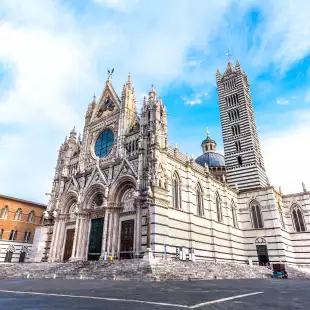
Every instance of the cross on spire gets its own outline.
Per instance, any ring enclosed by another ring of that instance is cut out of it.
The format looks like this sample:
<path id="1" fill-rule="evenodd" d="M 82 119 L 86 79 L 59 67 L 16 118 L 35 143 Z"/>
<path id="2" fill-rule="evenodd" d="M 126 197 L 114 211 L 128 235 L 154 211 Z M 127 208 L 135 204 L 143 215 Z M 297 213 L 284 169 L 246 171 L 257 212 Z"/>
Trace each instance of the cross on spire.
<path id="1" fill-rule="evenodd" d="M 232 55 L 229 50 L 228 50 L 226 54 L 225 54 L 228 58 L 228 62 L 230 62 L 230 58 Z"/>
<path id="2" fill-rule="evenodd" d="M 210 132 L 209 133 L 208 126 L 206 130 L 206 135 L 209 136 Z"/>

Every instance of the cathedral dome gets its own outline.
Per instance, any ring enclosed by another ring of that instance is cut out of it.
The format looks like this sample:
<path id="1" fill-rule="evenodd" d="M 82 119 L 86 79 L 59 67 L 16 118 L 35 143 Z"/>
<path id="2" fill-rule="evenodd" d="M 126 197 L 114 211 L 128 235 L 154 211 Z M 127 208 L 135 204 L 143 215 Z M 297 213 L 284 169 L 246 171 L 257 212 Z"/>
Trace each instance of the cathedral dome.
<path id="1" fill-rule="evenodd" d="M 204 167 L 206 165 L 208 165 L 210 167 L 221 167 L 225 166 L 225 163 L 224 156 L 218 153 L 214 152 L 206 152 L 198 157 L 195 161 L 198 164 Z"/>
<path id="2" fill-rule="evenodd" d="M 225 163 L 224 156 L 216 152 L 216 142 L 209 135 L 208 129 L 207 131 L 207 136 L 205 140 L 204 139 L 201 145 L 202 147 L 203 154 L 198 157 L 195 161 L 198 164 L 204 167 L 206 164 L 210 167 L 224 167 Z"/>

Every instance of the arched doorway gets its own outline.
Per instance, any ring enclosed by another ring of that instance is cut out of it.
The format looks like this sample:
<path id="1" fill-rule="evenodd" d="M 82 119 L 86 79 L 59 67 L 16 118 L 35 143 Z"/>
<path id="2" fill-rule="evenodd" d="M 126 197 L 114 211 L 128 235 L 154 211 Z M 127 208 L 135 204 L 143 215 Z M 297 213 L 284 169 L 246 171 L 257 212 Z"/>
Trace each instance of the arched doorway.
<path id="1" fill-rule="evenodd" d="M 129 220 L 125 220 L 121 221 L 121 225 L 120 248 L 120 258 L 123 259 L 128 259 L 133 258 L 134 248 L 134 232 L 135 220 L 133 219 L 127 219 Z M 126 189 L 122 196 L 121 201 L 122 208 L 123 212 L 129 212 L 134 211 L 134 190 L 131 186 L 131 188 Z"/>
<path id="2" fill-rule="evenodd" d="M 71 228 L 75 226 L 76 218 L 76 211 L 77 207 L 76 200 L 72 200 L 69 204 L 67 208 L 68 212 L 67 216 L 66 225 L 65 244 L 63 256 L 63 261 L 67 261 L 71 258 L 73 249 L 74 238 L 75 232 L 75 228 Z"/>
<path id="3" fill-rule="evenodd" d="M 90 209 L 91 218 L 90 227 L 90 231 L 89 233 L 87 259 L 90 260 L 99 260 L 102 250 L 102 246 L 103 228 L 105 224 L 104 213 L 104 208 L 103 210 L 104 205 L 105 197 L 103 192 L 101 188 L 96 187 L 94 194 L 93 193 L 88 202 L 88 206 Z"/>

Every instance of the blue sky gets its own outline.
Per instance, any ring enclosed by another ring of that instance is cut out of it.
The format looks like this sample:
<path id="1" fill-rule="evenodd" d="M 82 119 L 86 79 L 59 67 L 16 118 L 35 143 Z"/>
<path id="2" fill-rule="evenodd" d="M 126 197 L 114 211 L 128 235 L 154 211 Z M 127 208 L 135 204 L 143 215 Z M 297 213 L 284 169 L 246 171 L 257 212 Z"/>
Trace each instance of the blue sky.
<path id="1" fill-rule="evenodd" d="M 310 4 L 307 0 L 272 0 L 268 1 L 248 0 L 189 1 L 177 0 L 62 0 L 35 0 L 19 1 L 3 0 L 0 5 L 0 176 L 0 193 L 43 202 L 47 201 L 44 194 L 50 190 L 59 146 L 75 124 L 79 131 L 83 130 L 84 114 L 94 92 L 98 95 L 102 92 L 107 76 L 107 68 L 116 68 L 112 83 L 119 94 L 130 70 L 139 105 L 153 83 L 168 110 L 169 141 L 171 145 L 177 143 L 182 152 L 198 156 L 201 152 L 200 146 L 207 126 L 218 145 L 218 149 L 222 152 L 222 139 L 215 81 L 215 72 L 218 67 L 223 74 L 227 64 L 227 49 L 231 51 L 233 64 L 238 59 L 249 78 L 263 155 L 271 183 L 277 188 L 280 184 L 285 192 L 301 191 L 301 181 L 310 187 L 309 143 L 310 125 L 310 22 L 308 15 Z"/>

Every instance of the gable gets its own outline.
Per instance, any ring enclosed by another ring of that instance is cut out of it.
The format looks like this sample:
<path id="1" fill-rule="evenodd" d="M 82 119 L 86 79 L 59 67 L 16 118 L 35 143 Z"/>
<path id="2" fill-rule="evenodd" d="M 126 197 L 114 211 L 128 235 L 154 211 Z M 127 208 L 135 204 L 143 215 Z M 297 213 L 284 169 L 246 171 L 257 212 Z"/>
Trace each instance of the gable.
<path id="1" fill-rule="evenodd" d="M 92 121 L 95 121 L 116 113 L 119 112 L 121 106 L 121 102 L 110 81 L 107 81 L 106 85 L 102 93 L 98 102 L 98 104 L 94 112 L 92 119 Z"/>

